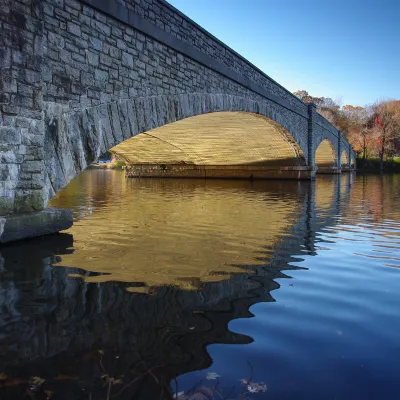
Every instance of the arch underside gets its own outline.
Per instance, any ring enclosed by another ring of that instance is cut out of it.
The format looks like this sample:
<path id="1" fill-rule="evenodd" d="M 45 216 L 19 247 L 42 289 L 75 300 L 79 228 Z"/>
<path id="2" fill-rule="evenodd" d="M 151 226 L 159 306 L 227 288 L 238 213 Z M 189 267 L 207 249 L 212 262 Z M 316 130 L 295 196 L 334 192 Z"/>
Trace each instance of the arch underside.
<path id="1" fill-rule="evenodd" d="M 206 165 L 253 165 L 276 166 L 305 166 L 305 161 L 303 152 L 289 133 L 277 123 L 267 118 L 254 113 L 226 111 L 210 113 L 187 118 L 140 134 L 125 141 L 110 150 L 124 159 L 130 164 L 183 164 Z"/>
<path id="2" fill-rule="evenodd" d="M 337 164 L 335 150 L 333 145 L 329 139 L 324 139 L 319 145 L 316 150 L 315 159 L 315 163 L 319 170 L 336 168 Z"/>
<path id="3" fill-rule="evenodd" d="M 341 164 L 342 168 L 348 168 L 349 166 L 349 161 L 348 152 L 345 150 L 344 149 L 341 155 Z"/>

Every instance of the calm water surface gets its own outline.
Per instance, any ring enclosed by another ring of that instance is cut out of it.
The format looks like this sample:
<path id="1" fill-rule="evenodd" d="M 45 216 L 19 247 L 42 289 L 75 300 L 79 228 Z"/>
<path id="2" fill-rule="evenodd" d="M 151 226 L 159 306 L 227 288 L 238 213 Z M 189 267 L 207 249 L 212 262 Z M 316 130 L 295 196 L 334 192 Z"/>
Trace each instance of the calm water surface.
<path id="1" fill-rule="evenodd" d="M 52 200 L 52 206 L 73 208 L 75 217 L 75 226 L 62 234 L 0 247 L 0 399 L 181 399 L 400 399 L 400 176 L 356 176 L 348 174 L 318 178 L 316 183 L 179 180 L 126 180 L 121 171 L 87 170 Z"/>

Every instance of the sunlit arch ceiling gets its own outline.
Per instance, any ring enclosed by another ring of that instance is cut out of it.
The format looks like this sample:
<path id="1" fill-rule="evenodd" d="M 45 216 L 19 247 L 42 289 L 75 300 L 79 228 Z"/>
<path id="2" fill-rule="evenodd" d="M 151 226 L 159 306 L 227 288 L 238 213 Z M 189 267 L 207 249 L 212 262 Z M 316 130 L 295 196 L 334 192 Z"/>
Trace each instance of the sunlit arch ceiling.
<path id="1" fill-rule="evenodd" d="M 336 159 L 335 150 L 331 142 L 327 139 L 324 139 L 319 145 L 316 151 L 315 160 L 316 165 L 320 168 L 335 167 L 336 165 Z"/>
<path id="2" fill-rule="evenodd" d="M 349 161 L 348 154 L 346 150 L 343 150 L 342 154 L 341 155 L 341 165 L 344 167 L 348 167 L 349 163 Z"/>
<path id="3" fill-rule="evenodd" d="M 203 165 L 261 165 L 292 166 L 305 165 L 303 152 L 289 133 L 283 127 L 271 120 L 256 114 L 240 112 L 217 112 L 188 118 L 143 133 L 125 141 L 110 150 L 133 164 L 155 163 L 166 164 L 177 164 L 181 163 Z"/>

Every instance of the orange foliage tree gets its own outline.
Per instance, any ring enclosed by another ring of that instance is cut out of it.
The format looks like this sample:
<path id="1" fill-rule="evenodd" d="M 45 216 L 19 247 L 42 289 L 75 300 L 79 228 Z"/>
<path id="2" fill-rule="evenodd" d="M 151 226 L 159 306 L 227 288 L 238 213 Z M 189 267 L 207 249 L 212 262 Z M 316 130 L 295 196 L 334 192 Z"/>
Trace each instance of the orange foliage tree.
<path id="1" fill-rule="evenodd" d="M 372 106 L 373 113 L 371 117 L 371 122 L 373 127 L 374 141 L 380 161 L 380 169 L 383 170 L 383 161 L 385 157 L 394 155 L 396 151 L 396 143 L 400 136 L 400 100 L 384 100 L 376 103 Z"/>
<path id="2" fill-rule="evenodd" d="M 347 137 L 354 150 L 359 154 L 362 154 L 363 158 L 363 165 L 364 167 L 373 142 L 372 132 L 370 120 L 371 112 L 370 108 L 361 107 L 359 106 L 345 105 L 342 110 L 344 117 L 347 121 L 348 128 L 347 131 Z"/>

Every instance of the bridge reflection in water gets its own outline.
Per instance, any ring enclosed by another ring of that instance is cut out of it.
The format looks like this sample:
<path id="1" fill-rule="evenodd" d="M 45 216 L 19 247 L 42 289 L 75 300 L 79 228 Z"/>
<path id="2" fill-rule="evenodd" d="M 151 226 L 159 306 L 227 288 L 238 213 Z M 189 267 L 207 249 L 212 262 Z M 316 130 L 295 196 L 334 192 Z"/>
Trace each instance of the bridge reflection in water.
<path id="1" fill-rule="evenodd" d="M 270 256 L 259 252 L 264 247 L 273 249 L 295 224 L 301 213 L 305 187 L 291 184 L 252 184 L 245 182 L 221 181 L 217 183 L 202 181 L 146 180 L 125 180 L 117 173 L 111 186 L 122 193 L 109 193 L 112 197 L 121 199 L 112 205 L 97 211 L 92 215 L 77 222 L 69 232 L 78 238 L 73 252 L 62 257 L 61 265 L 81 268 L 103 273 L 102 275 L 85 277 L 87 282 L 115 281 L 132 282 L 132 278 L 143 285 L 130 290 L 146 290 L 156 286 L 172 285 L 185 289 L 195 289 L 200 287 L 201 283 L 225 280 L 233 273 L 247 272 L 242 265 L 263 265 Z M 61 193 L 54 203 L 69 206 L 68 190 Z M 87 187 L 105 187 L 90 181 L 95 175 L 88 174 Z M 96 193 L 89 196 L 95 201 Z"/>
<path id="2" fill-rule="evenodd" d="M 0 371 L 6 378 L 0 383 L 0 398 L 18 398 L 26 389 L 28 376 L 46 377 L 48 388 L 57 393 L 57 399 L 106 399 L 107 385 L 99 378 L 106 373 L 122 381 L 111 390 L 120 399 L 146 399 L 171 398 L 170 385 L 174 378 L 184 373 L 208 367 L 213 363 L 205 346 L 217 343 L 244 344 L 252 342 L 251 337 L 229 331 L 228 323 L 234 319 L 252 317 L 248 307 L 256 303 L 274 301 L 271 292 L 280 286 L 274 279 L 284 278 L 287 270 L 299 269 L 292 263 L 315 253 L 316 233 L 325 226 L 335 224 L 339 210 L 345 216 L 348 197 L 352 195 L 352 174 L 315 182 L 287 182 L 126 180 L 116 171 L 89 171 L 80 176 L 55 198 L 54 205 L 73 208 L 77 221 L 69 232 L 20 244 L 10 245 L 1 249 Z"/>

